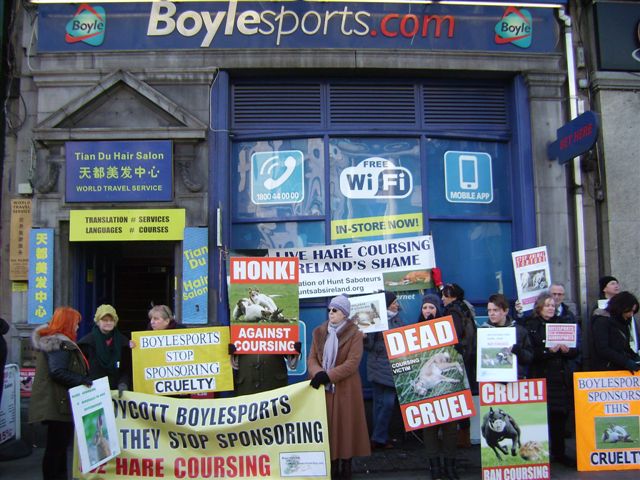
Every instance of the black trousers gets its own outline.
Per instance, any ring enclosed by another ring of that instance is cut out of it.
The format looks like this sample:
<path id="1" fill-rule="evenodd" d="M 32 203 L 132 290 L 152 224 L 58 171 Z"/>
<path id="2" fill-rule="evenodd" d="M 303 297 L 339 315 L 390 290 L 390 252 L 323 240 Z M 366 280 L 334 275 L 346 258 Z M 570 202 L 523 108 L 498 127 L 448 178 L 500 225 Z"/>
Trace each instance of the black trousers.
<path id="1" fill-rule="evenodd" d="M 74 432 L 73 422 L 47 421 L 47 438 L 45 450 L 42 462 L 42 466 L 43 480 L 58 480 L 67 478 L 67 450 L 72 441 Z"/>
<path id="2" fill-rule="evenodd" d="M 557 460 L 562 459 L 565 455 L 565 426 L 568 414 L 566 412 L 548 411 L 548 426 L 549 430 L 550 452 L 552 456 Z"/>

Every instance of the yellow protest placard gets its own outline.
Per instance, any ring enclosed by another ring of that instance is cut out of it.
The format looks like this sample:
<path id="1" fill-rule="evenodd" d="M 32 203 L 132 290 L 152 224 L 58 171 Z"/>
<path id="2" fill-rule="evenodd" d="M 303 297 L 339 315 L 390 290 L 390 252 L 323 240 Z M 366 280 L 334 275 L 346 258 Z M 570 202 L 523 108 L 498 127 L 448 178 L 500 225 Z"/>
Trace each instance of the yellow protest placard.
<path id="1" fill-rule="evenodd" d="M 77 448 L 74 457 L 74 478 L 96 480 L 144 478 L 189 479 L 227 478 L 242 479 L 254 478 L 269 479 L 329 478 L 330 453 L 324 390 L 311 388 L 308 381 L 261 393 L 233 398 L 193 400 L 168 398 L 126 391 L 120 399 L 116 391 L 112 392 L 121 451 L 119 456 L 86 475 L 78 470 Z"/>
<path id="2" fill-rule="evenodd" d="M 141 241 L 164 240 L 182 240 L 184 236 L 185 218 L 185 209 L 147 209 L 117 210 L 70 210 L 70 241 Z"/>
<path id="3" fill-rule="evenodd" d="M 136 345 L 132 350 L 134 391 L 162 395 L 181 395 L 208 392 L 233 390 L 233 375 L 228 353 L 229 335 L 229 327 L 208 327 L 206 328 L 176 329 L 156 331 L 132 332 L 132 338 Z"/>
<path id="4" fill-rule="evenodd" d="M 640 469 L 640 372 L 633 375 L 626 371 L 613 371 L 611 372 L 586 372 L 574 373 L 574 394 L 575 400 L 577 465 L 579 471 L 616 470 L 627 470 Z"/>

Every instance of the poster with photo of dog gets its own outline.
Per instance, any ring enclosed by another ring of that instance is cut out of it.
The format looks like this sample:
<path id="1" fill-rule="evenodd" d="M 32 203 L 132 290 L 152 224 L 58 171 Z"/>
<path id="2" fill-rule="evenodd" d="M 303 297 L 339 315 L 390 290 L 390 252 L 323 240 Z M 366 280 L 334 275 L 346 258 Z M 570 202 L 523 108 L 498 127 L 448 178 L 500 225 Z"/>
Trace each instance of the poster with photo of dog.
<path id="1" fill-rule="evenodd" d="M 376 294 L 366 295 L 350 298 L 351 306 L 351 313 L 350 318 L 358 327 L 364 333 L 372 333 L 388 330 L 388 320 L 386 306 L 386 302 L 384 293 L 378 293 Z"/>
<path id="2" fill-rule="evenodd" d="M 477 329 L 477 344 L 476 373 L 478 382 L 496 381 L 505 382 L 517 381 L 517 357 L 511 352 L 511 348 L 516 342 L 516 331 L 515 327 L 492 328 L 487 327 Z"/>
<path id="3" fill-rule="evenodd" d="M 299 304 L 298 289 L 298 258 L 242 257 L 231 257 L 229 264 L 228 291 L 231 331 L 231 341 L 236 347 L 236 354 L 262 353 L 269 354 L 295 354 L 294 344 L 298 339 Z"/>
<path id="4" fill-rule="evenodd" d="M 506 383 L 480 383 L 480 392 L 481 455 L 483 478 L 524 478 L 541 480 L 550 478 L 548 429 L 547 424 L 546 383 L 544 379 L 532 379 Z M 507 476 L 505 470 L 509 470 Z"/>
<path id="5" fill-rule="evenodd" d="M 393 329 L 383 332 L 402 415 L 406 431 L 468 418 L 475 414 L 471 395 L 462 357 L 456 350 L 455 345 L 458 342 L 452 318 L 449 316 Z"/>
<path id="6" fill-rule="evenodd" d="M 551 284 L 551 276 L 546 245 L 530 249 L 512 252 L 512 259 L 518 296 L 525 312 L 532 310 L 536 299 L 539 294 L 547 290 Z"/>

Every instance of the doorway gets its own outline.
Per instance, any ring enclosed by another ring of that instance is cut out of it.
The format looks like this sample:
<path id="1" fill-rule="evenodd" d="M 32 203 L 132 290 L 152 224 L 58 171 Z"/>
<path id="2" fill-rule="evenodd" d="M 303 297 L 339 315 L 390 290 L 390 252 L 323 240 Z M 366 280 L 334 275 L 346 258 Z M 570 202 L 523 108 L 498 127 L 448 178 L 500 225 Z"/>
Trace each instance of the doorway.
<path id="1" fill-rule="evenodd" d="M 175 242 L 83 242 L 74 245 L 77 251 L 75 266 L 77 282 L 78 308 L 84 317 L 78 338 L 90 331 L 93 326 L 93 315 L 100 304 L 107 303 L 114 306 L 119 316 L 118 328 L 125 334 L 145 329 L 148 322 L 147 312 L 152 305 L 165 304 L 175 311 L 175 286 L 174 282 L 175 268 Z"/>

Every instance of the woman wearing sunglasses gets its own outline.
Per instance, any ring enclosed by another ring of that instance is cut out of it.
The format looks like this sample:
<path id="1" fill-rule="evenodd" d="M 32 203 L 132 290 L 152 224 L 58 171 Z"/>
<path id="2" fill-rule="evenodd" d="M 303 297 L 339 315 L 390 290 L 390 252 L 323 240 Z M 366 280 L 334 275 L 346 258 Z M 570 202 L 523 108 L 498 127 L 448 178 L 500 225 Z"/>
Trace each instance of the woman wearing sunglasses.
<path id="1" fill-rule="evenodd" d="M 308 360 L 308 368 L 312 387 L 318 389 L 322 384 L 325 390 L 331 455 L 331 478 L 351 479 L 351 459 L 355 456 L 370 456 L 370 446 L 359 372 L 359 366 L 363 352 L 363 335 L 355 324 L 350 321 L 350 302 L 346 295 L 339 295 L 331 300 L 328 310 L 328 320 L 313 330 L 312 342 Z"/>

